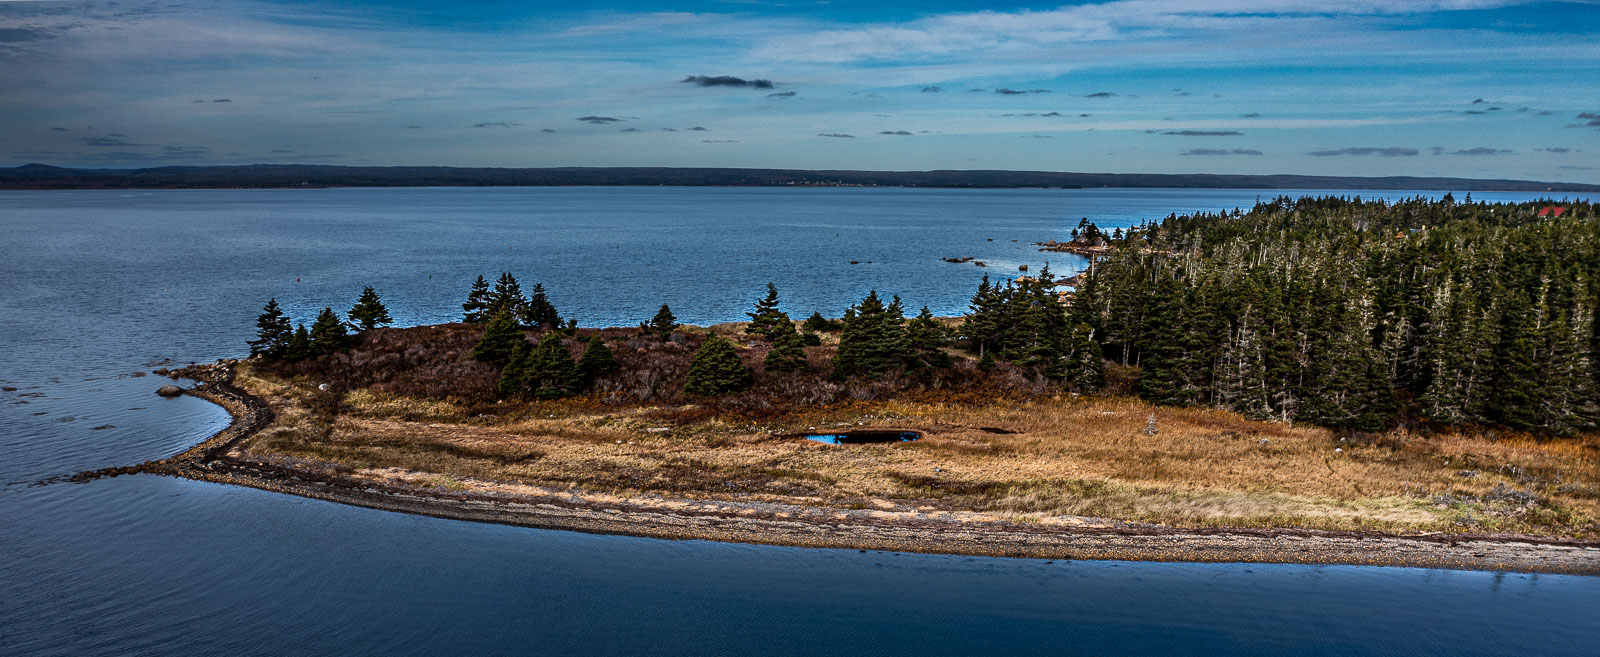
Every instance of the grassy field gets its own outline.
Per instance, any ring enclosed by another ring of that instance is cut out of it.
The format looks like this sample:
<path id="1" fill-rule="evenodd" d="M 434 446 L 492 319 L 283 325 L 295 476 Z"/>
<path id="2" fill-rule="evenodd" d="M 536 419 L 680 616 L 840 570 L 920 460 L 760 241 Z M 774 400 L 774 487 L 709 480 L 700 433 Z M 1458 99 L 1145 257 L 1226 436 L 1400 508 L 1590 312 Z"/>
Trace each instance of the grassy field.
<path id="1" fill-rule="evenodd" d="M 363 389 L 345 393 L 319 391 L 311 378 L 283 378 L 242 366 L 238 384 L 274 405 L 278 422 L 243 446 L 253 456 L 298 466 L 328 464 L 360 476 L 411 481 L 458 491 L 510 483 L 629 496 L 760 501 L 843 508 L 960 512 L 1029 523 L 1087 517 L 1188 527 L 1283 527 L 1600 537 L 1600 436 L 1541 441 L 1523 437 L 1392 434 L 1339 438 L 1323 429 L 1249 421 L 1222 411 L 1162 408 L 1120 397 L 1005 397 L 983 403 L 956 403 L 929 393 L 888 400 L 840 402 L 782 414 L 776 420 L 754 420 L 682 403 L 621 406 L 584 398 L 542 403 L 441 401 Z M 833 447 L 793 436 L 808 431 L 836 431 L 848 427 L 900 428 L 925 432 L 918 442 Z"/>

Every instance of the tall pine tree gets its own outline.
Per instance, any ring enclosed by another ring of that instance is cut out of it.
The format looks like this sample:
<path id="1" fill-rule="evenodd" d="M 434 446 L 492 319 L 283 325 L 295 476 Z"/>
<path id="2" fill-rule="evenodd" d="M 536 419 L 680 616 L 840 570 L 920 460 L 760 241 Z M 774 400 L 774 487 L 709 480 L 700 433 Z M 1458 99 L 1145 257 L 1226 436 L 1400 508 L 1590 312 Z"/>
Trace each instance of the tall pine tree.
<path id="1" fill-rule="evenodd" d="M 487 298 L 484 313 L 491 321 L 499 314 L 506 313 L 510 315 L 515 322 L 526 312 L 528 301 L 524 295 L 516 278 L 508 272 L 503 272 Z"/>
<path id="2" fill-rule="evenodd" d="M 490 285 L 480 273 L 472 286 L 466 301 L 462 304 L 463 312 L 463 323 L 480 324 L 486 322 L 490 317 L 488 310 L 491 297 Z"/>
<path id="3" fill-rule="evenodd" d="M 668 337 L 678 326 L 676 319 L 668 305 L 663 303 L 662 306 L 651 320 L 645 326 L 649 332 L 654 334 L 664 339 Z"/>
<path id="4" fill-rule="evenodd" d="M 368 331 L 392 323 L 392 319 L 389 314 L 380 297 L 371 286 L 366 286 L 357 302 L 351 309 L 348 314 L 351 324 L 359 331 Z"/>
<path id="5" fill-rule="evenodd" d="M 284 314 L 274 298 L 264 307 L 263 313 L 257 318 L 257 339 L 248 342 L 251 355 L 262 355 L 269 358 L 283 358 L 293 335 L 290 319 Z"/>
<path id="6" fill-rule="evenodd" d="M 758 335 L 770 338 L 779 321 L 788 321 L 787 316 L 778 310 L 779 300 L 778 292 L 773 284 L 769 282 L 767 286 L 767 294 L 764 298 L 757 301 L 753 312 L 746 313 L 751 319 L 745 330 L 745 334 Z"/>
<path id="7" fill-rule="evenodd" d="M 318 355 L 334 353 L 345 349 L 348 344 L 349 337 L 344 324 L 330 307 L 325 307 L 319 314 L 311 327 L 309 335 L 313 353 Z"/>
<path id="8" fill-rule="evenodd" d="M 533 288 L 531 296 L 523 306 L 520 317 L 524 324 L 546 330 L 554 330 L 561 327 L 561 319 L 555 307 L 550 302 L 542 284 L 536 283 Z"/>
<path id="9" fill-rule="evenodd" d="M 905 362 L 907 354 L 905 344 L 904 321 L 898 296 L 887 307 L 874 290 L 859 303 L 847 310 L 831 377 L 839 381 L 851 376 L 879 377 L 887 371 Z"/>

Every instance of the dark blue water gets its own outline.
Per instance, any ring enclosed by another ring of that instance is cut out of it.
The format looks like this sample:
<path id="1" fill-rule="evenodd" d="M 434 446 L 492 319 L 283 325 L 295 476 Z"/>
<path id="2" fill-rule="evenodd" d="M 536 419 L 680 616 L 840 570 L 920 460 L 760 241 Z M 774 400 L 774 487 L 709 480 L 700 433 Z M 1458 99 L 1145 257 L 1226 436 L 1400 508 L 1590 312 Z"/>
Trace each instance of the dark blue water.
<path id="1" fill-rule="evenodd" d="M 649 540 L 498 527 L 385 513 L 217 485 L 146 476 L 30 487 L 37 478 L 174 454 L 221 427 L 226 415 L 203 401 L 155 397 L 156 378 L 131 376 L 156 366 L 240 355 L 255 314 L 269 295 L 306 320 L 323 305 L 347 308 L 362 285 L 376 285 L 401 324 L 449 320 L 474 275 L 514 271 L 526 284 L 542 280 L 561 309 L 586 324 L 635 324 L 665 301 L 688 322 L 734 321 L 772 279 L 792 315 L 835 314 L 870 288 L 902 294 L 910 305 L 957 313 L 985 269 L 939 262 L 939 257 L 975 255 L 1000 273 L 1045 260 L 1028 242 L 1063 238 L 1083 215 L 1108 228 L 1179 212 L 1249 206 L 1258 192 L 1219 190 L 1065 190 L 649 189 L 321 190 L 0 193 L 0 369 L 0 410 L 0 629 L 0 655 L 495 654 L 1285 654 L 1591 654 L 1600 637 L 1594 612 L 1600 578 L 1347 567 L 1059 562 L 867 553 Z M 1052 266 L 1068 274 L 1075 259 L 1050 253 Z"/>

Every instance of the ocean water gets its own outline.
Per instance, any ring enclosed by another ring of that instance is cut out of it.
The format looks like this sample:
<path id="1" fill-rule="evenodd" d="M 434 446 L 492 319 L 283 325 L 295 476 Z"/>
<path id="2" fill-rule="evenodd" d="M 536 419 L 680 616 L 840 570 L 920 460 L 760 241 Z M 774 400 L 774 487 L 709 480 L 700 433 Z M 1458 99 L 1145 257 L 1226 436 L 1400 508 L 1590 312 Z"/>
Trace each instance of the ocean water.
<path id="1" fill-rule="evenodd" d="M 1070 274 L 1082 260 L 1038 252 L 1031 242 L 1064 238 L 1083 216 L 1108 229 L 1174 213 L 1242 207 L 1277 193 L 1251 190 L 966 190 L 699 188 L 460 189 L 0 192 L 0 387 L 0 440 L 0 655 L 535 654 L 1409 654 L 1590 654 L 1600 642 L 1600 578 L 1359 567 L 1044 561 L 836 551 L 583 535 L 407 516 L 212 484 L 146 476 L 40 486 L 42 478 L 175 454 L 227 424 L 222 410 L 194 398 L 159 399 L 151 368 L 244 354 L 255 315 L 269 296 L 307 323 L 324 304 L 347 310 L 364 284 L 377 287 L 400 325 L 452 320 L 473 277 L 511 271 L 528 287 L 541 281 L 563 313 L 587 325 L 634 325 L 668 302 L 683 322 L 736 321 L 772 280 L 791 315 L 837 314 L 872 288 L 946 315 L 959 313 L 982 275 L 1014 276 L 1022 263 Z M 944 263 L 946 256 L 973 256 L 991 266 Z M 1484 200 L 1523 200 L 1530 195 L 1474 193 Z"/>

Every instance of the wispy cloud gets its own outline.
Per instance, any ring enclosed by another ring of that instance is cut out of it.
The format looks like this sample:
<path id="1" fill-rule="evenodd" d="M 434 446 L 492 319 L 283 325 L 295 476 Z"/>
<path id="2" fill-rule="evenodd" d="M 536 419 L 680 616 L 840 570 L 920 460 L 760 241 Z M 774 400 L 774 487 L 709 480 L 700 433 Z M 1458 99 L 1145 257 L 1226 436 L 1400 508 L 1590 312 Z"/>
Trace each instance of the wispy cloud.
<path id="1" fill-rule="evenodd" d="M 1349 148 L 1312 151 L 1309 155 L 1320 157 L 1345 156 L 1363 156 L 1402 157 L 1415 156 L 1420 153 L 1419 149 L 1402 147 L 1348 147 Z"/>
<path id="2" fill-rule="evenodd" d="M 855 138 L 855 135 L 844 133 L 820 133 L 816 136 L 820 137 L 837 138 Z"/>
<path id="3" fill-rule="evenodd" d="M 625 120 L 619 118 L 607 116 L 590 115 L 581 117 L 575 120 L 597 125 L 602 125 L 619 122 Z"/>
<path id="4" fill-rule="evenodd" d="M 1510 150 L 1498 149 L 1486 147 L 1475 147 L 1456 151 L 1449 153 L 1453 155 L 1478 156 L 1489 156 L 1514 153 Z"/>
<path id="5" fill-rule="evenodd" d="M 1242 136 L 1242 132 L 1230 130 L 1218 130 L 1214 131 L 1200 130 L 1175 130 L 1161 132 L 1162 135 L 1175 136 L 1201 136 L 1205 137 L 1228 136 Z"/>
<path id="6" fill-rule="evenodd" d="M 1252 149 L 1213 149 L 1198 148 L 1181 151 L 1179 154 L 1185 156 L 1214 156 L 1237 155 L 1258 156 L 1263 155 L 1263 151 Z"/>

